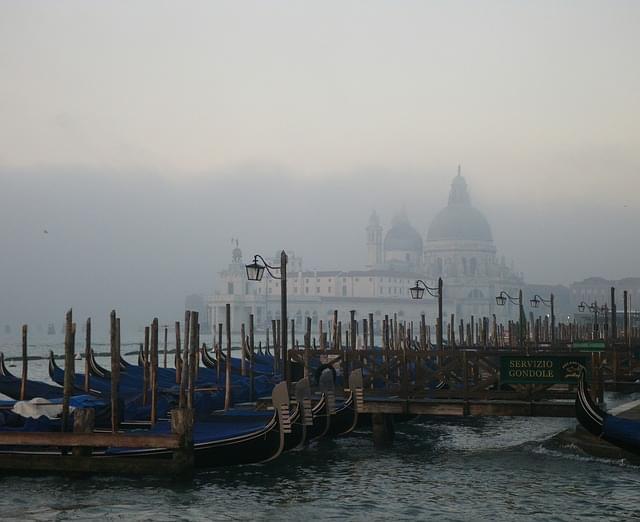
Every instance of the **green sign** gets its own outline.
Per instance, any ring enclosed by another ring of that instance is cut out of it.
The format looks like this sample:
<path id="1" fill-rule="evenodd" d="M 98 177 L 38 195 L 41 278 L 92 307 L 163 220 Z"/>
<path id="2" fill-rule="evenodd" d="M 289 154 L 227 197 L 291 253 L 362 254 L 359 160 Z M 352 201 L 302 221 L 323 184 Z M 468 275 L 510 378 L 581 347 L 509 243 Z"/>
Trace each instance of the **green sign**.
<path id="1" fill-rule="evenodd" d="M 572 347 L 579 351 L 590 352 L 600 352 L 605 350 L 605 341 L 589 341 L 587 342 L 574 342 Z"/>
<path id="2" fill-rule="evenodd" d="M 558 384 L 577 383 L 581 368 L 587 368 L 591 357 L 583 356 L 560 356 L 556 355 L 542 356 L 506 356 L 501 356 L 501 371 L 500 375 L 501 383 L 520 384 Z"/>

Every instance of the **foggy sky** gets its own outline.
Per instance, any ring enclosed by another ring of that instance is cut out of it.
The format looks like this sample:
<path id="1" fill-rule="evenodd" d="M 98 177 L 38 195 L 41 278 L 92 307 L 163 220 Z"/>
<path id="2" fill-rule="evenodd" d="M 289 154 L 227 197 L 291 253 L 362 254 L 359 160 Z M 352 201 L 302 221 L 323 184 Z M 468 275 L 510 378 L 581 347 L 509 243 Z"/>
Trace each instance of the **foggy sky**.
<path id="1" fill-rule="evenodd" d="M 0 247 L 0 322 L 58 320 L 71 305 L 81 314 L 106 315 L 112 307 L 147 321 L 156 314 L 169 321 L 180 316 L 187 293 L 211 293 L 217 272 L 230 261 L 230 237 L 238 237 L 246 259 L 255 252 L 270 254 L 283 247 L 302 255 L 308 268 L 358 268 L 365 264 L 364 228 L 371 210 L 377 209 L 385 226 L 403 206 L 421 234 L 446 201 L 450 183 L 460 162 L 474 201 L 491 223 L 499 254 L 513 259 L 529 283 L 568 283 L 593 274 L 611 278 L 639 275 L 637 231 L 640 181 L 640 70 L 638 66 L 640 7 L 636 2 L 445 2 L 53 2 L 0 2 Z"/>

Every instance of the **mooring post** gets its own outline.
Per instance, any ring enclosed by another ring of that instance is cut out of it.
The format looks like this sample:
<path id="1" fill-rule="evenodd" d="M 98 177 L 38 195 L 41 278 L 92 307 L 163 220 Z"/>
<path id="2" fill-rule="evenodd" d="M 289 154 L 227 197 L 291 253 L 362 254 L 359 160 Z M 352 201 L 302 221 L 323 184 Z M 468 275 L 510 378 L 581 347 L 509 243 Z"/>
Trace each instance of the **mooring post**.
<path id="1" fill-rule="evenodd" d="M 176 378 L 175 380 L 176 384 L 180 384 L 181 374 L 181 368 L 182 362 L 181 357 L 181 345 L 180 322 L 176 320 L 175 325 L 175 336 L 176 348 L 175 353 L 174 366 L 176 370 Z"/>
<path id="2" fill-rule="evenodd" d="M 168 327 L 166 324 L 164 327 L 164 336 L 163 357 L 163 368 L 167 368 L 168 346 Z"/>
<path id="3" fill-rule="evenodd" d="M 245 323 L 241 323 L 241 341 L 240 345 L 241 359 L 241 373 L 242 377 L 246 377 L 246 359 L 245 357 L 247 349 L 245 341 L 246 338 L 245 333 Z"/>
<path id="4" fill-rule="evenodd" d="M 150 327 L 145 325 L 144 334 L 143 364 L 143 390 L 142 405 L 146 406 L 148 402 L 149 383 L 150 373 L 149 357 L 150 335 Z"/>
<path id="5" fill-rule="evenodd" d="M 118 346 L 117 339 L 117 320 L 115 310 L 112 310 L 110 317 L 110 344 L 111 366 L 111 424 L 112 432 L 117 432 L 119 424 L 118 403 L 118 386 L 120 365 L 119 356 L 117 350 Z"/>
<path id="6" fill-rule="evenodd" d="M 157 421 L 157 381 L 158 359 L 158 319 L 154 317 L 151 327 L 151 361 L 150 376 L 151 398 L 151 405 L 150 420 L 152 427 Z"/>
<path id="7" fill-rule="evenodd" d="M 383 324 L 383 344 L 385 359 L 385 386 L 388 391 L 391 377 L 390 372 L 390 336 L 389 319 L 388 315 L 385 314 Z"/>
<path id="8" fill-rule="evenodd" d="M 629 302 L 628 291 L 624 289 L 623 296 L 623 306 L 624 304 L 623 313 L 624 341 L 628 348 L 630 345 L 630 332 L 629 309 Z"/>
<path id="9" fill-rule="evenodd" d="M 62 423 L 62 432 L 67 430 L 70 405 L 70 398 L 73 393 L 73 386 L 75 371 L 75 323 L 72 322 L 72 311 L 69 310 L 66 317 L 65 334 L 65 366 L 63 396 Z"/>
<path id="10" fill-rule="evenodd" d="M 27 347 L 28 345 L 27 340 L 27 336 L 28 328 L 26 324 L 22 326 L 22 371 L 21 375 L 20 396 L 20 400 L 25 400 L 26 394 L 26 387 L 28 375 L 28 362 Z"/>
<path id="11" fill-rule="evenodd" d="M 254 324 L 254 315 L 250 313 L 249 320 L 249 371 L 250 379 L 249 377 L 250 393 L 250 402 L 254 402 L 254 375 L 255 353 L 255 342 L 254 335 L 255 331 Z"/>
<path id="12" fill-rule="evenodd" d="M 280 321 L 276 319 L 277 320 L 272 320 L 273 345 L 274 347 L 274 373 L 276 374 L 280 372 L 282 376 L 282 373 L 280 370 L 281 362 L 280 352 L 279 347 L 279 343 L 281 338 L 280 333 Z"/>
<path id="13" fill-rule="evenodd" d="M 218 343 L 216 353 L 216 358 L 217 362 L 216 366 L 217 378 L 217 382 L 220 383 L 221 379 L 222 352 L 223 332 L 223 324 L 219 322 L 218 327 Z"/>
<path id="14" fill-rule="evenodd" d="M 463 412 L 465 416 L 469 415 L 469 411 L 468 382 L 468 369 L 467 350 L 465 349 L 462 353 L 463 375 L 463 385 L 464 403 Z"/>
<path id="15" fill-rule="evenodd" d="M 87 318 L 86 322 L 85 335 L 84 374 L 84 390 L 87 395 L 90 391 L 90 365 L 89 367 L 91 352 L 91 318 Z"/>
<path id="16" fill-rule="evenodd" d="M 393 443 L 395 433 L 393 420 L 393 416 L 389 414 L 379 413 L 372 413 L 371 416 L 374 447 L 377 449 L 387 449 L 391 447 Z"/>
<path id="17" fill-rule="evenodd" d="M 171 427 L 172 433 L 178 436 L 180 440 L 179 448 L 173 452 L 173 461 L 177 471 L 187 472 L 191 470 L 194 464 L 193 443 L 193 434 L 194 413 L 192 409 L 180 408 L 171 411 Z"/>
<path id="18" fill-rule="evenodd" d="M 190 329 L 191 313 L 189 310 L 185 310 L 184 329 L 184 358 L 186 359 L 190 353 L 190 349 L 194 349 L 189 344 L 190 333 Z M 188 381 L 188 373 L 183 372 L 181 377 Z"/>
<path id="19" fill-rule="evenodd" d="M 198 337 L 199 331 L 199 313 L 196 311 L 191 311 L 190 318 L 190 339 L 189 344 L 190 348 L 189 355 L 188 390 L 187 397 L 187 409 L 193 409 L 194 399 L 194 392 L 196 381 L 197 352 L 199 348 L 199 341 Z M 230 366 L 231 361 L 229 358 L 228 365 Z"/>
<path id="20" fill-rule="evenodd" d="M 230 304 L 226 303 L 226 331 L 227 339 L 226 364 L 225 371 L 226 369 L 225 384 L 225 403 L 224 408 L 226 412 L 231 406 L 231 332 L 231 315 Z"/>
<path id="21" fill-rule="evenodd" d="M 190 370 L 189 334 L 188 328 L 190 327 L 191 312 L 186 310 L 185 315 L 184 349 L 182 361 L 179 394 L 179 408 L 186 408 L 187 404 L 188 382 Z M 221 363 L 218 360 L 218 365 Z"/>
<path id="22" fill-rule="evenodd" d="M 323 321 L 321 318 L 318 322 L 318 332 L 319 340 L 320 350 L 324 351 L 326 349 L 323 328 Z"/>
<path id="23" fill-rule="evenodd" d="M 615 343 L 617 339 L 617 309 L 615 295 L 615 287 L 611 286 L 611 340 Z"/>
<path id="24" fill-rule="evenodd" d="M 368 322 L 367 318 L 363 318 L 362 321 L 362 330 L 363 334 L 362 341 L 362 346 L 363 350 L 367 350 L 369 347 L 369 333 Z"/>
<path id="25" fill-rule="evenodd" d="M 178 409 L 186 409 L 188 380 L 189 370 L 189 353 L 186 345 L 182 355 L 181 370 L 179 388 L 179 394 Z"/>
<path id="26" fill-rule="evenodd" d="M 93 433 L 95 422 L 95 410 L 92 408 L 76 408 L 74 411 L 74 418 L 73 433 Z M 72 450 L 72 455 L 76 457 L 89 457 L 92 452 L 92 448 L 88 447 L 74 447 Z"/>

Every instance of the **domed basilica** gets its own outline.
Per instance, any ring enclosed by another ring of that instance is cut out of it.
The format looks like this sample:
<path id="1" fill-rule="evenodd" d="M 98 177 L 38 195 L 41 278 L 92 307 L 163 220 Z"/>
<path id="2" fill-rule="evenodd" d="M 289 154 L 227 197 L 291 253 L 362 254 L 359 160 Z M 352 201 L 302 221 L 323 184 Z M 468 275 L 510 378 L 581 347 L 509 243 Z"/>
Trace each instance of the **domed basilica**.
<path id="1" fill-rule="evenodd" d="M 393 218 L 390 229 L 383 235 L 383 230 L 375 210 L 371 215 L 366 231 L 369 268 L 421 273 L 429 284 L 434 284 L 442 276 L 445 286 L 445 308 L 451 313 L 464 316 L 476 315 L 487 316 L 495 312 L 495 296 L 503 290 L 515 295 L 524 282 L 522 276 L 507 266 L 504 259 L 498 260 L 490 225 L 482 212 L 472 205 L 466 182 L 459 170 L 452 183 L 447 206 L 438 212 L 430 224 L 425 238 L 411 225 L 404 211 Z"/>
<path id="2" fill-rule="evenodd" d="M 452 182 L 448 203 L 434 218 L 424 238 L 413 226 L 404 210 L 393 217 L 390 228 L 385 232 L 376 211 L 371 214 L 366 230 L 367 265 L 361 270 L 305 270 L 302 259 L 288 250 L 287 299 L 290 319 L 295 319 L 296 329 L 302 329 L 308 317 L 316 329 L 320 320 L 329 321 L 337 309 L 341 315 L 355 309 L 359 319 L 373 313 L 378 332 L 384 315 L 396 314 L 404 320 L 417 320 L 423 312 L 433 324 L 436 308 L 436 299 L 411 300 L 409 289 L 420 278 L 435 288 L 440 277 L 444 280 L 443 302 L 445 325 L 450 321 L 450 315 L 455 313 L 458 319 L 496 315 L 501 319 L 514 315 L 513 306 L 497 307 L 494 298 L 503 290 L 514 296 L 523 285 L 523 278 L 505 264 L 504 258 L 498 260 L 490 226 L 483 214 L 472 205 L 465 180 L 459 172 Z M 253 314 L 258 329 L 270 327 L 272 320 L 279 319 L 280 282 L 266 275 L 260 283 L 247 282 L 242 253 L 236 241 L 229 267 L 219 273 L 216 292 L 208 301 L 208 318 L 211 325 L 224 321 L 225 305 L 231 303 L 234 332 Z M 277 255 L 272 264 L 280 264 Z"/>

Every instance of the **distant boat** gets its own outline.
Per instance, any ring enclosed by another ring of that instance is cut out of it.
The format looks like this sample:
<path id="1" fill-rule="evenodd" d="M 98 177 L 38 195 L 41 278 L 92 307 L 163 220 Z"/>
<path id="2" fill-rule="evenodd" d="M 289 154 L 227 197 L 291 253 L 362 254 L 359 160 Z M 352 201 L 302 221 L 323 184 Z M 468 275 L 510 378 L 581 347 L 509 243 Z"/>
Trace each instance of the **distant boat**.
<path id="1" fill-rule="evenodd" d="M 49 323 L 47 330 L 47 334 L 50 335 L 55 335 L 55 328 L 53 323 Z"/>

